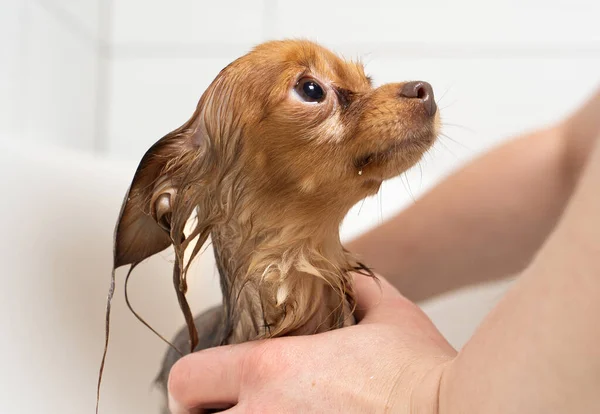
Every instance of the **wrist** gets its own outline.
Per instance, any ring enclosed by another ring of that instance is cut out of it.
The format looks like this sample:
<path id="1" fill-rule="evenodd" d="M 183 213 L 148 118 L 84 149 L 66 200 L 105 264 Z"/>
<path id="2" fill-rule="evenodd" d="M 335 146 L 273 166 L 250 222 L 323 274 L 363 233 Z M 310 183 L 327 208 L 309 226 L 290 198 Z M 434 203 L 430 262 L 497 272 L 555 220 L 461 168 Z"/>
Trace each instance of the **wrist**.
<path id="1" fill-rule="evenodd" d="M 389 412 L 405 412 L 419 414 L 440 414 L 440 409 L 439 405 L 441 385 L 444 374 L 452 362 L 452 360 L 446 361 L 437 363 L 425 371 L 425 375 L 415 382 L 410 392 L 409 404 L 406 408 L 406 400 L 404 396 L 397 395 L 390 399 L 393 403 Z M 405 405 L 406 411 L 400 408 Z"/>

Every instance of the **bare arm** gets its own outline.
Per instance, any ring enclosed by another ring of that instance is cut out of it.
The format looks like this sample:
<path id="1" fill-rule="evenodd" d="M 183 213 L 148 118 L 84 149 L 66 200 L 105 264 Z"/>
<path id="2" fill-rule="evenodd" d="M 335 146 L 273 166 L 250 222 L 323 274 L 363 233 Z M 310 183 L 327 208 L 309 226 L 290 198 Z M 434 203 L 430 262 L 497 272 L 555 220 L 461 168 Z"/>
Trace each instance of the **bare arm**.
<path id="1" fill-rule="evenodd" d="M 531 264 L 500 303 L 485 320 L 476 333 L 445 373 L 440 390 L 440 414 L 453 413 L 506 413 L 511 412 L 534 413 L 585 413 L 600 412 L 600 346 L 600 332 L 597 321 L 600 309 L 600 145 L 597 144 L 582 178 L 558 226 Z"/>
<path id="2" fill-rule="evenodd" d="M 573 189 L 600 125 L 600 89 L 577 113 L 560 125 L 517 138 L 474 161 L 447 179 L 399 215 L 348 244 L 348 248 L 357 254 L 377 272 L 385 275 L 409 299 L 418 301 L 470 283 L 496 279 L 520 272 L 529 262 L 554 227 Z"/>

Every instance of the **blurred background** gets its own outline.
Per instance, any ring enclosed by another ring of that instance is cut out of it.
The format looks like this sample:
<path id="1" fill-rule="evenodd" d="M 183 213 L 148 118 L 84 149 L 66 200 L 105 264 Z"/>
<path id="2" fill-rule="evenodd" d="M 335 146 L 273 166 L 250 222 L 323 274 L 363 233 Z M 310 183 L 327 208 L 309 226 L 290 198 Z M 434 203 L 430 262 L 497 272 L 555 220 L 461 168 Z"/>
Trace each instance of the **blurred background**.
<path id="1" fill-rule="evenodd" d="M 413 2 L 393 0 L 343 1 L 224 0 L 216 1 L 172 0 L 2 0 L 0 4 L 0 172 L 5 183 L 1 208 L 5 233 L 0 240 L 0 258 L 3 262 L 0 295 L 0 413 L 82 413 L 94 410 L 96 375 L 102 348 L 104 302 L 111 265 L 112 232 L 122 198 L 140 158 L 150 145 L 190 117 L 201 94 L 223 66 L 264 40 L 298 36 L 319 41 L 347 58 L 360 58 L 377 84 L 393 81 L 426 80 L 433 85 L 444 124 L 443 136 L 417 168 L 386 184 L 378 195 L 353 208 L 343 226 L 342 235 L 346 240 L 390 217 L 469 159 L 516 134 L 560 120 L 600 84 L 600 3 L 592 0 L 518 0 L 484 2 L 471 0 Z M 103 413 L 157 413 L 157 398 L 150 385 L 165 347 L 128 313 L 117 295 L 113 316 L 114 323 L 101 408 Z M 459 292 L 424 304 L 424 308 L 456 347 L 460 347 L 508 285 L 504 282 Z M 132 283 L 132 299 L 153 326 L 169 336 L 183 323 L 169 282 L 169 251 L 143 265 Z M 203 257 L 191 287 L 191 300 L 198 311 L 220 300 L 211 257 Z"/>

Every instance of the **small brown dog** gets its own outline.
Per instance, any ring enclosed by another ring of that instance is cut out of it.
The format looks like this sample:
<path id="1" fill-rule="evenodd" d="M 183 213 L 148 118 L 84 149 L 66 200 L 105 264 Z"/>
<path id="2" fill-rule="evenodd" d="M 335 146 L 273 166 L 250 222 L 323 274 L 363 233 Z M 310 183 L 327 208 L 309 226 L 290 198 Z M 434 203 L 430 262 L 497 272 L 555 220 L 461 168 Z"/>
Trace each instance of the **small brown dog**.
<path id="1" fill-rule="evenodd" d="M 202 97 L 191 120 L 156 143 L 143 157 L 123 206 L 116 232 L 115 266 L 134 265 L 173 244 L 175 250 L 174 283 L 189 327 L 177 336 L 175 345 L 187 345 L 193 350 L 269 337 L 318 333 L 354 323 L 352 271 L 373 274 L 341 246 L 338 227 L 350 208 L 362 199 L 377 192 L 382 182 L 411 168 L 433 144 L 438 133 L 439 119 L 431 85 L 424 82 L 393 83 L 374 88 L 360 64 L 343 60 L 325 48 L 307 41 L 273 41 L 261 45 L 223 69 Z M 187 267 L 210 235 L 221 279 L 223 305 L 192 319 L 185 297 Z M 158 381 L 166 387 L 169 369 L 181 355 L 171 350 L 166 357 Z M 184 228 L 192 215 L 195 219 L 192 231 L 185 235 Z M 190 246 L 191 258 L 185 262 L 183 253 Z"/>

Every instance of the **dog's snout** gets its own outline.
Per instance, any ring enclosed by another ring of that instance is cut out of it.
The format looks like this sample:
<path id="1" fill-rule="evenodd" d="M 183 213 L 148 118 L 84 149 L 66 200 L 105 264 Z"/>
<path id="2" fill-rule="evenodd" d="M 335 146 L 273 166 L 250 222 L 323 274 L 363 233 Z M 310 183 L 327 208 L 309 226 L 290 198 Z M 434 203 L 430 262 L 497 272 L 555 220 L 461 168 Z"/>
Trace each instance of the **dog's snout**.
<path id="1" fill-rule="evenodd" d="M 400 89 L 399 96 L 403 98 L 413 99 L 417 99 L 421 100 L 428 115 L 433 116 L 437 110 L 437 106 L 434 97 L 433 89 L 429 83 L 421 81 L 406 82 Z"/>

